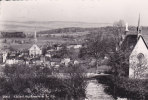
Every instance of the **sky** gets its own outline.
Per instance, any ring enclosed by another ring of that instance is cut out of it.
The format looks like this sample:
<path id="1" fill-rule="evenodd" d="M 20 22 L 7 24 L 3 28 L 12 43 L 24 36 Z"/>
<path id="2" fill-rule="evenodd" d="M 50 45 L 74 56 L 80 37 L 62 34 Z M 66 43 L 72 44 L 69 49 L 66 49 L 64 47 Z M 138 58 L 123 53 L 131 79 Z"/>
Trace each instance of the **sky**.
<path id="1" fill-rule="evenodd" d="M 141 25 L 146 26 L 148 26 L 148 0 L 30 0 L 10 1 L 4 1 L 4 0 L 0 2 L 0 20 L 15 21 L 67 21 L 80 22 L 99 23 L 112 23 L 121 19 L 128 23 L 130 25 L 137 25 L 139 13 L 140 13 L 141 17 Z"/>

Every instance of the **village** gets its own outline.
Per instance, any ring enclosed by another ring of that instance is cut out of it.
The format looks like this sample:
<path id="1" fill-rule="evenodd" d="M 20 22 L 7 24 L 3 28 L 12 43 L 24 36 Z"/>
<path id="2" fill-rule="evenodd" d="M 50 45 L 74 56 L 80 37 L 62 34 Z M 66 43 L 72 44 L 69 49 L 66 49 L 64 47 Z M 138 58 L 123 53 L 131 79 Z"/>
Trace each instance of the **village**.
<path id="1" fill-rule="evenodd" d="M 106 85 L 112 87 L 111 82 L 115 80 L 115 78 L 125 77 L 131 81 L 134 79 L 143 80 L 147 79 L 148 72 L 147 61 L 148 54 L 147 45 L 144 39 L 142 31 L 142 27 L 140 25 L 140 17 L 139 15 L 137 30 L 137 32 L 130 31 L 128 24 L 126 22 L 125 27 L 122 27 L 123 31 L 121 35 L 118 33 L 121 37 L 118 43 L 113 40 L 107 38 L 107 41 L 105 35 L 97 33 L 99 41 L 97 41 L 97 45 L 94 41 L 90 46 L 90 42 L 85 42 L 90 40 L 90 33 L 88 36 L 89 38 L 85 38 L 81 44 L 59 43 L 53 43 L 48 42 L 46 45 L 39 42 L 38 37 L 36 30 L 33 34 L 32 39 L 27 40 L 31 42 L 26 42 L 26 39 L 21 42 L 17 42 L 17 38 L 9 40 L 9 38 L 3 39 L 0 57 L 1 71 L 1 76 L 9 79 L 5 71 L 9 69 L 11 74 L 11 68 L 17 68 L 16 72 L 18 69 L 26 71 L 25 69 L 28 68 L 32 71 L 35 71 L 31 69 L 38 66 L 40 68 L 36 72 L 32 72 L 37 74 L 39 70 L 47 70 L 47 72 L 39 74 L 34 77 L 38 78 L 44 74 L 48 76 L 47 79 L 50 76 L 54 77 L 57 75 L 59 76 L 56 78 L 67 78 L 67 76 L 72 78 L 76 76 L 68 76 L 77 73 L 79 78 L 82 74 L 82 76 L 86 74 L 86 78 L 90 78 L 90 79 L 95 77 L 99 82 L 101 77 L 111 81 L 108 83 L 104 81 Z M 69 74 L 66 70 L 71 68 L 76 71 L 76 70 L 79 72 L 73 72 Z M 7 47 L 6 44 L 13 44 L 14 47 Z M 111 29 L 117 29 L 121 27 L 107 27 Z M 15 45 L 19 47 L 19 49 L 14 49 Z M 115 64 L 119 61 L 119 65 L 115 65 Z M 3 33 L 2 32 L 3 36 L 8 33 Z M 44 34 L 41 36 L 45 36 L 49 35 Z M 128 60 L 128 64 L 124 61 Z M 110 79 L 109 76 L 114 77 Z M 15 41 L 14 44 L 11 40 Z M 21 34 L 13 32 L 15 34 Z M 30 46 L 23 45 L 27 44 Z M 117 85 L 113 82 L 114 83 L 115 87 Z M 31 78 L 33 76 L 28 76 Z M 114 30 L 113 32 L 112 34 L 114 34 Z M 109 44 L 113 42 L 113 44 Z M 26 74 L 22 74 L 23 76 Z M 47 89 L 43 89 L 44 91 Z M 121 90 L 124 91 L 126 90 Z M 113 97 L 108 97 L 111 98 Z"/>
<path id="2" fill-rule="evenodd" d="M 55 67 L 57 68 L 61 65 L 59 64 L 63 64 L 67 66 L 68 66 L 68 63 L 72 62 L 76 64 L 76 63 L 80 63 L 76 60 L 71 61 L 71 58 L 67 56 L 69 55 L 63 55 L 59 53 L 62 53 L 61 50 L 66 50 L 63 52 L 68 52 L 70 49 L 78 53 L 80 48 L 82 47 L 82 45 L 74 44 L 68 45 L 58 44 L 54 44 L 50 45 L 52 44 L 44 45 L 47 46 L 43 48 L 42 44 L 39 48 L 39 46 L 37 44 L 38 41 L 36 35 L 36 31 L 34 34 L 34 38 L 33 43 L 34 43 L 30 48 L 21 50 L 21 51 L 12 50 L 8 49 L 5 49 L 1 50 L 1 63 L 2 65 L 9 64 L 7 65 L 18 64 L 25 64 L 30 65 L 28 64 L 44 65 L 50 67 L 56 66 Z"/>
<path id="3" fill-rule="evenodd" d="M 147 10 L 148 8 L 146 0 L 72 0 L 1 0 L 0 3 L 0 100 L 148 100 L 148 25 L 147 21 L 148 15 Z"/>

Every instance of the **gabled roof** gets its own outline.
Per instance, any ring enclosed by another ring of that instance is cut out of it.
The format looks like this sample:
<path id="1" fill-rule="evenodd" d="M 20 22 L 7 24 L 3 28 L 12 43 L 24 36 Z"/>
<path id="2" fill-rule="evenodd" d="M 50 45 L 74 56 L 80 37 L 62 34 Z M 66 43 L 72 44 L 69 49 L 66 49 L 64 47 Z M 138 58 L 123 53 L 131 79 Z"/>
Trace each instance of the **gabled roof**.
<path id="1" fill-rule="evenodd" d="M 41 50 L 37 44 L 33 44 L 31 48 L 28 50 L 33 49 L 34 49 L 34 47 Z"/>
<path id="2" fill-rule="evenodd" d="M 143 47 L 138 47 L 140 50 L 141 53 L 144 50 L 145 51 L 146 50 L 146 52 L 148 52 L 147 50 L 148 50 L 148 47 L 144 39 L 143 36 L 140 35 L 140 36 L 138 37 L 138 40 L 131 53 L 130 56 L 132 56 L 134 54 L 135 55 L 135 49 L 137 48 L 137 46 L 141 39 L 142 40 L 143 44 L 140 44 L 140 46 L 142 45 L 145 46 L 146 48 L 143 48 Z M 141 51 L 141 50 L 143 50 Z M 144 44 L 144 45 L 143 44 Z M 137 52 L 137 51 L 136 52 Z"/>
<path id="3" fill-rule="evenodd" d="M 148 49 L 148 47 L 143 37 L 143 36 L 140 35 L 138 38 L 138 41 L 141 37 L 143 41 L 147 49 Z"/>

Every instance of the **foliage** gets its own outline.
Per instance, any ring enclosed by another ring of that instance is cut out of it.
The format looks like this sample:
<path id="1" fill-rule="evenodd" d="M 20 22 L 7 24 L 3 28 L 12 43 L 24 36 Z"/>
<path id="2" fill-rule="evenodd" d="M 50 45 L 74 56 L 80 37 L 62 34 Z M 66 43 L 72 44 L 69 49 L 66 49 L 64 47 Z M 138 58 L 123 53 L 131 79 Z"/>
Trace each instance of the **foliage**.
<path id="1" fill-rule="evenodd" d="M 113 38 L 105 36 L 101 35 L 103 34 L 98 34 L 96 38 L 88 40 L 88 41 L 85 45 L 80 51 L 80 52 L 79 56 L 82 57 L 86 55 L 90 55 L 88 56 L 98 58 L 103 58 L 107 52 L 111 52 L 113 48 L 114 50 L 115 48 L 115 44 Z"/>
<path id="2" fill-rule="evenodd" d="M 134 98 L 134 100 L 138 100 L 142 98 L 146 98 L 146 94 L 148 93 L 148 86 L 146 85 L 148 81 L 147 80 L 129 79 L 127 78 L 129 74 L 129 57 L 131 50 L 127 49 L 125 49 L 123 50 L 115 48 L 117 47 L 119 48 L 119 44 L 121 36 L 122 35 L 124 31 L 121 29 L 123 28 L 122 23 L 117 23 L 122 25 L 117 25 L 116 27 L 110 28 L 106 28 L 106 30 L 102 31 L 97 31 L 92 34 L 95 36 L 88 35 L 88 37 L 87 41 L 84 45 L 82 49 L 80 51 L 80 57 L 82 57 L 86 55 L 86 54 L 93 57 L 97 58 L 102 58 L 106 55 L 108 56 L 109 60 L 109 61 L 108 65 L 112 67 L 111 71 L 112 77 L 106 79 L 104 77 L 99 80 L 99 82 L 102 81 L 110 87 L 106 87 L 106 92 L 108 92 L 114 96 L 126 96 L 130 98 Z M 141 66 L 140 62 L 139 65 L 140 66 Z M 110 92 L 108 91 L 109 89 L 110 91 Z M 111 31 L 108 31 L 109 30 Z"/>
<path id="3" fill-rule="evenodd" d="M 125 26 L 125 24 L 124 20 L 120 20 L 116 22 L 114 22 L 113 26 L 117 27 L 121 27 Z"/>
<path id="4" fill-rule="evenodd" d="M 148 85 L 148 80 L 133 79 L 129 79 L 124 77 L 117 77 L 111 76 L 109 77 L 105 77 L 97 78 L 97 79 L 99 82 L 108 86 L 109 87 L 105 88 L 105 92 L 112 95 L 116 98 L 117 97 L 129 98 L 135 100 L 147 100 L 148 87 L 147 83 Z"/>
<path id="5" fill-rule="evenodd" d="M 25 65 L 11 65 L 13 66 L 6 65 L 4 69 L 3 70 L 5 77 L 1 78 L 3 79 L 3 81 L 0 86 L 0 87 L 2 91 L 2 93 L 7 94 L 32 94 L 35 88 L 35 84 L 39 84 L 34 81 L 38 78 L 37 77 L 50 75 L 51 74 L 51 70 L 50 69 L 45 67 L 45 68 L 42 69 L 40 66 L 34 66 L 30 67 Z M 28 90 L 29 88 L 29 92 L 25 90 Z"/>
<path id="6" fill-rule="evenodd" d="M 92 33 L 87 35 L 86 43 L 84 43 L 82 49 L 80 51 L 79 57 L 83 57 L 87 55 L 90 56 L 94 56 L 92 57 L 99 58 L 99 57 L 103 58 L 105 54 L 108 54 L 109 52 L 113 52 L 117 49 L 116 48 L 119 44 L 120 39 L 123 32 L 124 32 L 123 28 L 124 29 L 123 27 L 119 28 L 120 27 L 105 27 L 101 28 L 90 32 Z"/>
<path id="7" fill-rule="evenodd" d="M 134 78 L 144 78 L 145 77 L 145 74 L 144 73 L 148 68 L 147 68 L 147 62 L 146 59 L 143 57 L 143 58 L 140 57 L 140 59 L 138 55 L 138 61 L 135 58 L 133 62 L 131 62 L 131 67 L 134 70 L 133 76 Z M 135 55 L 136 56 L 136 55 Z M 137 57 L 136 58 L 137 58 Z"/>
<path id="8" fill-rule="evenodd" d="M 129 73 L 129 58 L 128 60 L 130 53 L 131 52 L 124 52 L 121 50 L 117 51 L 112 52 L 109 56 L 110 58 L 108 65 L 110 65 L 112 69 L 111 70 L 113 75 L 117 76 L 121 76 L 128 77 Z"/>
<path id="9" fill-rule="evenodd" d="M 10 65 L 12 66 L 6 65 L 3 70 L 4 76 L 0 78 L 0 95 L 43 95 L 41 94 L 47 95 L 50 97 L 54 96 L 53 97 L 53 99 L 66 97 L 73 98 L 85 97 L 85 83 L 84 79 L 85 79 L 84 75 L 82 73 L 83 71 L 79 66 L 71 65 L 66 69 L 65 68 L 66 77 L 67 75 L 70 77 L 66 78 L 60 78 L 52 76 L 53 69 L 51 69 L 45 66 L 40 66 L 34 65 L 30 66 L 26 65 Z"/>
<path id="10" fill-rule="evenodd" d="M 2 37 L 7 38 L 11 38 L 16 37 L 19 38 L 17 37 L 21 38 L 25 38 L 27 36 L 22 32 L 1 32 L 2 36 Z"/>
<path id="11" fill-rule="evenodd" d="M 68 78 L 63 80 L 62 81 L 63 86 L 65 87 L 64 89 L 66 92 L 67 96 L 73 98 L 75 100 L 79 100 L 80 97 L 85 97 L 86 81 L 85 82 L 86 75 L 85 77 L 85 72 L 81 65 L 76 65 L 70 64 L 69 67 L 66 68 L 65 72 L 68 76 Z"/>

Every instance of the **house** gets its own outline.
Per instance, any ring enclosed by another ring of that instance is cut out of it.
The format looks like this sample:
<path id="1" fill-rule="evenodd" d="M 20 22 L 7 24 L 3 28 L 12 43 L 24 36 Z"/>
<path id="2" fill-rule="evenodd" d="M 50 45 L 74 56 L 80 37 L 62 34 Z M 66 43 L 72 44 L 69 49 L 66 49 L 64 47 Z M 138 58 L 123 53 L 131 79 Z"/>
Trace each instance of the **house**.
<path id="1" fill-rule="evenodd" d="M 68 49 L 75 48 L 73 49 L 78 49 L 82 47 L 82 45 L 80 44 L 71 44 L 67 46 Z"/>
<path id="2" fill-rule="evenodd" d="M 133 33 L 128 30 L 128 25 L 126 25 L 126 28 L 125 33 L 122 37 L 122 40 L 120 44 L 121 44 L 120 46 L 121 50 L 127 53 L 129 53 L 129 78 L 143 79 L 148 78 L 148 47 L 146 43 L 144 35 L 141 35 L 146 33 L 142 33 L 142 31 L 140 27 L 140 16 L 139 18 L 138 24 L 137 31 L 135 34 L 133 31 Z"/>
<path id="3" fill-rule="evenodd" d="M 65 58 L 61 60 L 61 64 L 64 64 L 67 68 L 71 60 L 69 59 L 71 58 Z"/>
<path id="4" fill-rule="evenodd" d="M 61 59 L 56 58 L 52 58 L 51 60 L 50 58 L 50 65 L 53 66 L 60 65 Z"/>
<path id="5" fill-rule="evenodd" d="M 7 49 L 6 51 L 4 50 L 0 50 L 0 63 L 5 63 L 5 62 L 7 58 L 8 54 Z"/>
<path id="6" fill-rule="evenodd" d="M 22 60 L 14 59 L 7 59 L 5 63 L 10 65 L 15 64 L 21 64 L 25 61 Z"/>
<path id="7" fill-rule="evenodd" d="M 32 56 L 41 55 L 42 54 L 42 50 L 35 44 L 29 49 L 29 55 Z"/>

